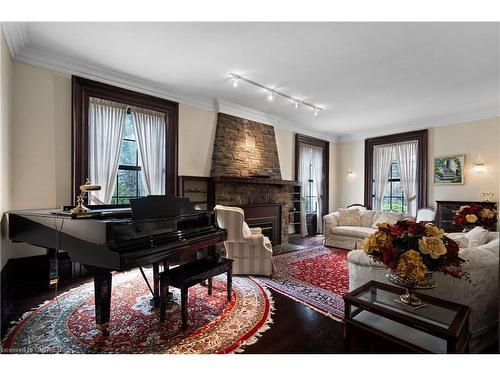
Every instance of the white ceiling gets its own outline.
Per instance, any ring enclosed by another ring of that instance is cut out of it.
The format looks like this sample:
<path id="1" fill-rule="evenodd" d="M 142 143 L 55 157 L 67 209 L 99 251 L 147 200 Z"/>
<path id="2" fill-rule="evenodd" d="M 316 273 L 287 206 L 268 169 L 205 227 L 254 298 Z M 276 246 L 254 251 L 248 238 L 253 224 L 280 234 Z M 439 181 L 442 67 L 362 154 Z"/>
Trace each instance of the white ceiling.
<path id="1" fill-rule="evenodd" d="M 326 137 L 344 140 L 495 116 L 499 114 L 499 23 L 24 23 L 4 25 L 9 44 L 17 59 L 69 73 L 89 76 L 146 90 L 195 105 L 237 109 L 241 112 L 266 114 L 279 125 Z M 312 116 L 312 111 L 305 108 L 294 109 L 289 102 L 279 98 L 272 102 L 267 101 L 263 91 L 244 83 L 233 89 L 229 75 L 231 71 L 300 99 L 324 107 L 317 118 Z"/>

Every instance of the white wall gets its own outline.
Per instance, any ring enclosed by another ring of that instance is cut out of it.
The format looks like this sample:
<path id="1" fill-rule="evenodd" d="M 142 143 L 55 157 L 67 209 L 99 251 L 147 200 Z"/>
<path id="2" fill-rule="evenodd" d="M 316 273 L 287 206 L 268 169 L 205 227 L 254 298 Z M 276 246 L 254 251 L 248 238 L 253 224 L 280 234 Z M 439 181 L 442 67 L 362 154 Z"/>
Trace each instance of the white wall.
<path id="1" fill-rule="evenodd" d="M 435 206 L 435 200 L 479 200 L 481 192 L 494 192 L 498 202 L 500 191 L 500 180 L 499 171 L 500 165 L 499 144 L 500 134 L 500 117 L 481 120 L 465 123 L 433 128 L 429 129 L 429 140 L 428 201 L 430 206 Z M 362 203 L 364 199 L 364 140 L 338 144 L 338 171 L 340 202 L 341 207 L 354 203 Z M 438 156 L 449 155 L 466 154 L 465 173 L 465 185 L 444 186 L 433 184 L 433 157 Z M 472 171 L 473 163 L 484 163 L 487 169 L 485 174 L 477 174 Z M 354 175 L 349 178 L 347 174 L 348 169 L 354 171 Z"/>
<path id="2" fill-rule="evenodd" d="M 0 243 L 0 270 L 3 268 L 9 256 L 9 243 L 7 237 L 7 220 L 3 218 L 4 212 L 10 210 L 10 181 L 11 177 L 10 160 L 11 115 L 12 95 L 12 63 L 10 54 L 3 32 L 0 27 L 0 218 L 1 222 Z"/>

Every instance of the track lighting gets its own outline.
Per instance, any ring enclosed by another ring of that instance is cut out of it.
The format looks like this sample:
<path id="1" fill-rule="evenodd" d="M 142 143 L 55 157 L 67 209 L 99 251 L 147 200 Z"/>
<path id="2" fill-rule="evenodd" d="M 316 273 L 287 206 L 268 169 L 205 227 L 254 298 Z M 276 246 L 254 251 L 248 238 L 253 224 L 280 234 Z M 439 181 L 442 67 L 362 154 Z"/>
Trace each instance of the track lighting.
<path id="1" fill-rule="evenodd" d="M 239 85 L 239 81 L 240 81 L 239 77 L 235 76 L 233 76 L 233 87 L 235 87 L 235 88 Z"/>
<path id="2" fill-rule="evenodd" d="M 323 108 L 292 97 L 288 95 L 265 86 L 261 84 L 241 76 L 236 74 L 231 73 L 233 87 L 237 87 L 241 81 L 245 82 L 265 90 L 267 93 L 267 101 L 273 101 L 275 96 L 280 96 L 287 99 L 292 101 L 294 108 L 299 108 L 300 105 L 311 108 L 314 116 L 318 116 L 319 112 Z"/>
<path id="3" fill-rule="evenodd" d="M 273 90 L 268 89 L 267 91 L 268 93 L 267 99 L 270 101 L 272 101 L 274 97 L 274 93 Z"/>

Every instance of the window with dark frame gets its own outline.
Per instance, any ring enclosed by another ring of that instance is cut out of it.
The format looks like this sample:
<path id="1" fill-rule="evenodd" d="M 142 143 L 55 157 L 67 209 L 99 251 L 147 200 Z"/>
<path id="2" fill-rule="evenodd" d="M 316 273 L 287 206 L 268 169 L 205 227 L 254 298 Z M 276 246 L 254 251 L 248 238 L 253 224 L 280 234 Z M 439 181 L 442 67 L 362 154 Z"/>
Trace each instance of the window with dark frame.
<path id="1" fill-rule="evenodd" d="M 89 175 L 88 146 L 88 116 L 89 98 L 93 97 L 126 104 L 134 107 L 138 107 L 164 113 L 166 122 L 165 147 L 166 168 L 165 175 L 165 194 L 177 195 L 178 147 L 178 103 L 164 99 L 91 80 L 80 77 L 72 76 L 72 124 L 73 128 L 72 151 L 73 156 L 72 171 L 72 203 L 75 204 L 75 197 L 80 193 L 79 186 L 85 182 Z M 128 204 L 130 198 L 145 195 L 145 188 L 142 177 L 142 173 L 137 152 L 130 151 L 126 154 L 135 160 L 124 161 L 123 148 L 134 149 L 135 140 L 130 137 L 124 137 L 120 158 L 116 189 L 113 194 L 112 203 L 117 202 L 117 205 Z M 130 116 L 126 121 L 132 125 Z"/>
<path id="2" fill-rule="evenodd" d="M 373 163 L 374 147 L 388 144 L 415 140 L 418 141 L 417 178 L 418 185 L 417 202 L 416 208 L 427 207 L 427 194 L 428 138 L 428 131 L 426 129 L 410 132 L 365 139 L 365 180 L 364 195 L 364 205 L 369 208 L 373 208 L 374 184 Z M 393 176 L 393 168 L 391 168 L 389 179 L 394 179 L 384 194 L 384 199 L 389 196 L 393 200 L 389 204 L 399 210 L 399 205 L 397 204 L 401 198 L 399 191 L 400 181 L 396 181 L 399 177 L 399 171 Z M 400 204 L 407 210 L 408 204 L 406 200 Z"/>
<path id="3" fill-rule="evenodd" d="M 300 144 L 305 144 L 321 148 L 323 156 L 323 181 L 321 190 L 322 194 L 319 198 L 317 193 L 308 194 L 313 198 L 317 205 L 317 199 L 322 199 L 322 216 L 328 214 L 329 194 L 329 174 L 330 170 L 329 165 L 329 142 L 327 141 L 296 133 L 295 136 L 295 179 L 298 180 L 299 178 L 300 150 Z M 313 190 L 315 185 L 313 182 L 308 182 L 308 186 L 313 186 Z M 308 211 L 307 203 L 308 199 L 306 197 L 306 204 L 305 211 Z M 311 208 L 312 212 L 317 211 L 315 206 Z M 301 189 L 307 189 L 307 186 L 302 186 Z M 310 176 L 312 172 L 310 168 Z"/>

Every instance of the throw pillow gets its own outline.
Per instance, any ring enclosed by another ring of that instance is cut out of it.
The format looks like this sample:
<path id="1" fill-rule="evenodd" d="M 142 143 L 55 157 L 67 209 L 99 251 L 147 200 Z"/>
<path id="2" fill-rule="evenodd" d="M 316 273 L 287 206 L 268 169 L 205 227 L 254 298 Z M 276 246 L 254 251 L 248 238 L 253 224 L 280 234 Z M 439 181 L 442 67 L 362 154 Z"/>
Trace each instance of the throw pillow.
<path id="1" fill-rule="evenodd" d="M 339 218 L 339 225 L 342 226 L 361 226 L 361 213 L 359 209 L 340 209 L 338 210 Z"/>
<path id="2" fill-rule="evenodd" d="M 374 220 L 372 226 L 372 228 L 378 229 L 378 224 L 382 224 L 385 223 L 393 225 L 395 223 L 403 218 L 403 214 L 402 213 L 390 212 L 377 212 L 374 216 Z"/>
<path id="3" fill-rule="evenodd" d="M 471 230 L 463 236 L 469 240 L 468 246 L 469 248 L 474 247 L 485 244 L 488 240 L 488 237 L 489 231 L 479 226 L 476 226 Z"/>
<path id="4" fill-rule="evenodd" d="M 376 212 L 377 211 L 371 210 L 363 210 L 361 213 L 361 226 L 364 227 L 370 227 L 372 224 L 373 218 Z"/>

